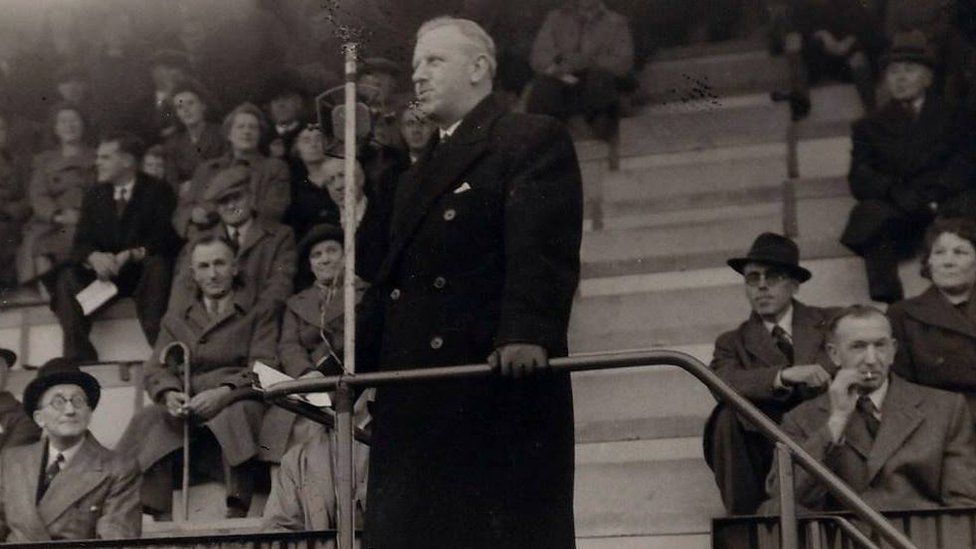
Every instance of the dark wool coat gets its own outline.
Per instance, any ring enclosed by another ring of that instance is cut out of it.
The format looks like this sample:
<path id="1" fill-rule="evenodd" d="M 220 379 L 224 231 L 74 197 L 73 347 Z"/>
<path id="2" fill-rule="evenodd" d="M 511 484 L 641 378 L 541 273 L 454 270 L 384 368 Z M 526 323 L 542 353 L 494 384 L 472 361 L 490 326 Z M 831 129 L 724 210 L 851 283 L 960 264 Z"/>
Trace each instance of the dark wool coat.
<path id="1" fill-rule="evenodd" d="M 205 161 L 216 158 L 224 154 L 230 146 L 219 125 L 207 123 L 198 141 L 194 143 L 186 130 L 179 131 L 167 138 L 164 143 L 166 154 L 166 179 L 173 185 L 175 189 L 179 189 L 182 183 L 191 180 L 197 167 Z"/>
<path id="2" fill-rule="evenodd" d="M 961 393 L 965 395 L 972 411 L 976 413 L 976 303 L 970 300 L 966 314 L 956 308 L 933 286 L 918 296 L 893 304 L 888 311 L 894 337 L 899 341 L 894 370 L 907 379 L 916 383 Z"/>
<path id="3" fill-rule="evenodd" d="M 41 430 L 31 417 L 27 416 L 21 403 L 8 392 L 0 392 L 0 449 L 27 444 L 38 440 L 41 434 Z"/>
<path id="4" fill-rule="evenodd" d="M 567 355 L 567 327 L 579 273 L 582 206 L 580 173 L 571 138 L 561 125 L 547 117 L 508 113 L 490 96 L 469 112 L 450 139 L 433 147 L 398 183 L 389 249 L 372 288 L 382 309 L 381 371 L 483 362 L 498 345 L 520 342 L 543 345 L 553 357 Z M 568 548 L 574 546 L 573 501 L 574 455 L 572 392 L 568 374 L 520 382 L 495 378 L 380 388 L 375 402 L 366 529 L 367 541 L 375 547 L 474 548 Z"/>

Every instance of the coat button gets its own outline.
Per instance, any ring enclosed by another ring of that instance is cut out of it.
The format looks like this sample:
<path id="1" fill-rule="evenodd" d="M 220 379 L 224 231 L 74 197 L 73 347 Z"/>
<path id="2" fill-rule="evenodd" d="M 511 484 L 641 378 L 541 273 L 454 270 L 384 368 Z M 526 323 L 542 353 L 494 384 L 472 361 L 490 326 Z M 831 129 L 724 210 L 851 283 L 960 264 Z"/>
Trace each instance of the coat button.
<path id="1" fill-rule="evenodd" d="M 440 349 L 443 345 L 443 340 L 440 336 L 435 336 L 435 337 L 431 339 L 430 344 L 431 348 L 435 349 Z"/>
<path id="2" fill-rule="evenodd" d="M 456 211 L 453 209 L 448 209 L 444 212 L 443 217 L 446 221 L 450 221 L 454 219 L 456 216 Z"/>
<path id="3" fill-rule="evenodd" d="M 399 289 L 393 289 L 390 294 L 390 298 L 393 300 L 398 300 L 401 296 L 401 290 Z"/>
<path id="4" fill-rule="evenodd" d="M 439 276 L 434 279 L 433 286 L 437 289 L 443 289 L 446 285 L 446 279 L 443 277 Z"/>

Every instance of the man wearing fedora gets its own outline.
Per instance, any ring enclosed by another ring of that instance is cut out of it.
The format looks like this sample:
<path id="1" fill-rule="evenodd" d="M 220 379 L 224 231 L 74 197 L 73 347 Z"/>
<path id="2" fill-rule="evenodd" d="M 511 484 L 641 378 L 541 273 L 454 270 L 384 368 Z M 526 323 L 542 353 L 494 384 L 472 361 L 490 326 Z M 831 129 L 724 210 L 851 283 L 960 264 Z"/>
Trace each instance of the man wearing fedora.
<path id="1" fill-rule="evenodd" d="M 904 296 L 897 270 L 897 261 L 912 255 L 926 227 L 936 215 L 973 217 L 972 191 L 966 192 L 975 173 L 971 151 L 967 141 L 966 118 L 949 109 L 932 87 L 936 57 L 922 32 L 915 31 L 896 35 L 890 49 L 881 61 L 885 67 L 884 78 L 891 100 L 877 112 L 859 120 L 853 124 L 851 167 L 848 176 L 851 192 L 858 201 L 851 213 L 840 242 L 864 258 L 871 299 L 891 304 Z"/>
<path id="2" fill-rule="evenodd" d="M 752 309 L 750 317 L 737 328 L 721 335 L 716 341 L 711 368 L 727 383 L 775 421 L 799 403 L 820 393 L 828 386 L 834 368 L 826 353 L 823 329 L 834 310 L 804 305 L 794 298 L 800 284 L 811 278 L 811 273 L 799 265 L 799 250 L 792 240 L 774 233 L 763 233 L 757 237 L 746 255 L 729 259 L 728 265 L 743 276 L 745 292 Z M 731 514 L 752 514 L 765 497 L 764 482 L 772 461 L 773 445 L 754 427 L 721 401 L 713 411 L 705 427 L 704 446 L 706 461 L 713 471 L 727 511 Z"/>
<path id="3" fill-rule="evenodd" d="M 140 475 L 135 463 L 103 447 L 88 430 L 92 415 L 100 396 L 100 385 L 94 377 L 82 371 L 70 359 L 56 358 L 43 365 L 24 391 L 24 409 L 43 430 L 43 439 L 30 445 L 7 448 L 0 454 L 0 539 L 9 542 L 44 542 L 53 540 L 138 538 L 141 534 L 142 519 L 139 504 Z"/>
<path id="4" fill-rule="evenodd" d="M 22 405 L 11 393 L 6 390 L 9 369 L 16 363 L 17 357 L 13 351 L 0 347 L 0 449 L 27 444 L 34 442 L 40 437 L 40 431 L 37 425 L 24 412 Z"/>

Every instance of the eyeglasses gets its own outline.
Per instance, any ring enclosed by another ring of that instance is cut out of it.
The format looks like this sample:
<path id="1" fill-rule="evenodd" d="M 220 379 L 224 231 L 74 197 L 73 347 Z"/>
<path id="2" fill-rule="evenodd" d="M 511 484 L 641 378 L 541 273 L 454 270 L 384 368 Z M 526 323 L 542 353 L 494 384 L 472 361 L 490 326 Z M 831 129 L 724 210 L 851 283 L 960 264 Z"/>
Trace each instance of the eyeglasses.
<path id="1" fill-rule="evenodd" d="M 751 272 L 745 275 L 744 276 L 744 280 L 747 285 L 753 287 L 759 287 L 764 279 L 767 285 L 775 285 L 790 279 L 790 277 L 788 273 L 777 271 L 768 271 L 764 273 L 758 272 Z"/>
<path id="2" fill-rule="evenodd" d="M 61 395 L 55 395 L 47 405 L 60 412 L 64 411 L 67 403 L 70 402 L 75 410 L 86 409 L 89 407 L 89 402 L 86 396 L 82 395 L 74 395 L 69 399 Z"/>

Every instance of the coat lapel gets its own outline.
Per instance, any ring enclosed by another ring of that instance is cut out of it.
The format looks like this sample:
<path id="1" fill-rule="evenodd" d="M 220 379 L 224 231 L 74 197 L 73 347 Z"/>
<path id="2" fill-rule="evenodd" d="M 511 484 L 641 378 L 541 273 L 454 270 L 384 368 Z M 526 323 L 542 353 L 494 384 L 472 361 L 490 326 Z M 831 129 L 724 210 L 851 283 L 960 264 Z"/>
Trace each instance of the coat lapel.
<path id="1" fill-rule="evenodd" d="M 905 301 L 904 312 L 923 323 L 966 335 L 972 338 L 976 338 L 976 325 L 965 315 L 950 304 L 933 285 L 917 298 Z"/>
<path id="2" fill-rule="evenodd" d="M 924 418 L 917 408 L 921 400 L 919 396 L 911 391 L 909 386 L 895 376 L 891 376 L 889 389 L 882 407 L 882 419 L 868 462 L 866 482 L 870 484 L 890 457 L 903 445 L 905 441 L 920 425 Z"/>
<path id="3" fill-rule="evenodd" d="M 381 272 L 381 277 L 388 272 L 421 222 L 438 198 L 455 187 L 466 170 L 488 151 L 488 139 L 491 126 L 505 112 L 493 96 L 488 96 L 470 112 L 449 140 L 439 145 L 436 151 L 431 152 L 412 170 L 401 184 L 407 188 L 398 198 L 393 217 L 392 243 Z"/>
<path id="4" fill-rule="evenodd" d="M 261 223 L 259 218 L 254 218 L 252 225 L 245 235 L 244 239 L 239 250 L 236 257 L 240 258 L 244 257 L 251 249 L 255 247 L 260 240 L 265 237 L 268 231 L 263 223 Z"/>
<path id="5" fill-rule="evenodd" d="M 97 444 L 88 434 L 78 452 L 64 470 L 54 478 L 50 486 L 38 505 L 38 512 L 45 524 L 50 525 L 72 505 L 94 489 L 103 482 L 107 474 Z"/>
<path id="6" fill-rule="evenodd" d="M 314 286 L 301 292 L 287 302 L 287 307 L 305 322 L 318 328 L 322 328 L 321 315 L 319 308 L 320 300 L 319 289 Z M 337 294 L 341 293 L 341 289 Z"/>
<path id="7" fill-rule="evenodd" d="M 235 292 L 230 305 L 215 319 L 208 323 L 199 337 L 203 337 L 220 327 L 223 324 L 240 314 L 244 314 L 248 309 L 242 300 L 242 292 Z M 209 320 L 209 315 L 204 308 L 202 298 L 194 304 L 193 308 L 198 310 L 196 314 L 205 316 Z"/>
<path id="8" fill-rule="evenodd" d="M 745 347 L 751 354 L 768 367 L 783 368 L 789 366 L 787 358 L 776 346 L 769 331 L 765 327 L 762 321 L 754 312 L 744 327 L 743 334 L 743 342 Z"/>
<path id="9" fill-rule="evenodd" d="M 23 519 L 33 535 L 38 536 L 37 541 L 50 540 L 50 535 L 46 525 L 47 521 L 43 520 L 38 511 L 38 507 L 34 505 L 41 473 L 41 462 L 47 442 L 46 437 L 32 444 L 28 452 L 27 459 L 15 461 L 10 465 L 14 472 L 12 478 L 21 479 L 24 487 L 24 492 L 19 496 L 23 498 L 29 498 L 29 503 L 22 507 L 27 515 Z"/>

